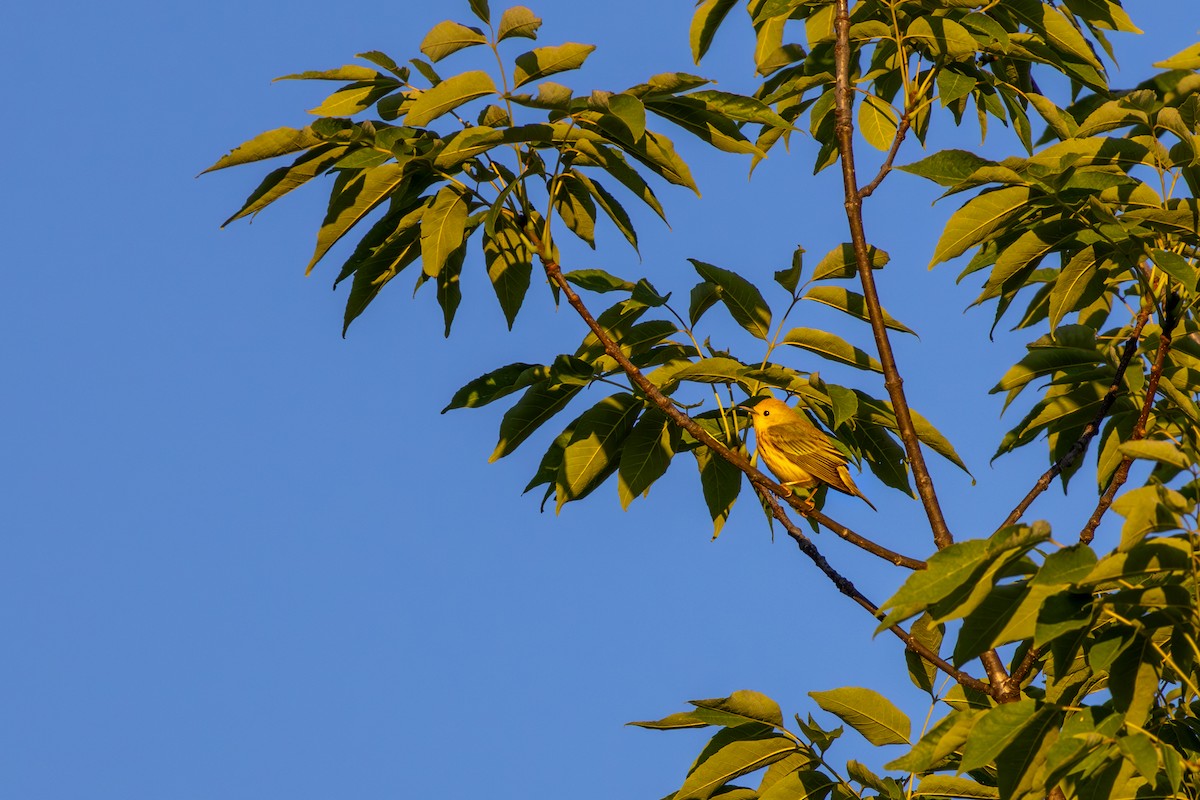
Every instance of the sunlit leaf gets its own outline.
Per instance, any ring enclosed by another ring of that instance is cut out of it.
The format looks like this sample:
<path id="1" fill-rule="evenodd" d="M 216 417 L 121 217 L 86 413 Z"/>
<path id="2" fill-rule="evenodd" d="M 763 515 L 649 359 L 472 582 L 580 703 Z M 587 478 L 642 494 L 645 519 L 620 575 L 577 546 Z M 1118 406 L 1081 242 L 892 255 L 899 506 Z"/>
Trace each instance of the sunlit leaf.
<path id="1" fill-rule="evenodd" d="M 559 72 L 578 69 L 595 49 L 594 45 L 567 43 L 562 45 L 534 49 L 517 57 L 515 63 L 513 89 L 518 88 L 525 84 Z"/>
<path id="2" fill-rule="evenodd" d="M 409 110 L 405 118 L 405 124 L 413 126 L 424 126 L 446 113 L 474 99 L 496 93 L 496 88 L 488 73 L 481 71 L 469 71 L 449 78 L 418 95 Z"/>

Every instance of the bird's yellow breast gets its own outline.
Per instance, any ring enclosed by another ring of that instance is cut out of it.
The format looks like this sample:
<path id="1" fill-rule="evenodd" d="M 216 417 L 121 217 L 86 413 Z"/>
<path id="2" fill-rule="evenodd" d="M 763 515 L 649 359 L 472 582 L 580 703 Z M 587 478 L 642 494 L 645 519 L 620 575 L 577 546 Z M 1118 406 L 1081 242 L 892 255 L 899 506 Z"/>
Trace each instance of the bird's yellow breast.
<path id="1" fill-rule="evenodd" d="M 818 482 L 814 476 L 800 466 L 791 458 L 777 448 L 771 441 L 771 435 L 769 429 L 764 429 L 757 432 L 758 444 L 758 452 L 772 473 L 779 479 L 780 483 L 806 488 Z"/>

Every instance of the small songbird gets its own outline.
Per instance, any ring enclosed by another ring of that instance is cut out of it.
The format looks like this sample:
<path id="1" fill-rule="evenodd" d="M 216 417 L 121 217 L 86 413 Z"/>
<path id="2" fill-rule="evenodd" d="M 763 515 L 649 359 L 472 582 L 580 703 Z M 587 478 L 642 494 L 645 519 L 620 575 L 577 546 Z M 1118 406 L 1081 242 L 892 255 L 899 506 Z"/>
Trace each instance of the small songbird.
<path id="1" fill-rule="evenodd" d="M 750 413 L 757 442 L 757 451 L 767 466 L 785 487 L 809 488 L 819 484 L 825 484 L 839 491 L 861 498 L 874 510 L 878 511 L 855 485 L 846 466 L 847 459 L 826 434 L 810 423 L 803 413 L 796 411 L 781 400 L 768 397 L 751 406 L 739 406 Z"/>

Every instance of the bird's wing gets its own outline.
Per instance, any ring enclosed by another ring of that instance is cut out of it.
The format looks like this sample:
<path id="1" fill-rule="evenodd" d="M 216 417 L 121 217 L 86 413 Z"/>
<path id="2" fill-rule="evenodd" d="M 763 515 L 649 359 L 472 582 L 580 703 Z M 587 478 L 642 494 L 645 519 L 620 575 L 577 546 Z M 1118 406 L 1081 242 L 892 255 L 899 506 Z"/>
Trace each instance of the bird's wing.
<path id="1" fill-rule="evenodd" d="M 839 467 L 843 467 L 848 462 L 842 454 L 820 430 L 813 427 L 810 431 L 795 423 L 773 425 L 767 432 L 771 444 L 793 461 L 801 464 L 806 471 L 822 482 L 844 491 L 844 483 L 839 473 Z"/>

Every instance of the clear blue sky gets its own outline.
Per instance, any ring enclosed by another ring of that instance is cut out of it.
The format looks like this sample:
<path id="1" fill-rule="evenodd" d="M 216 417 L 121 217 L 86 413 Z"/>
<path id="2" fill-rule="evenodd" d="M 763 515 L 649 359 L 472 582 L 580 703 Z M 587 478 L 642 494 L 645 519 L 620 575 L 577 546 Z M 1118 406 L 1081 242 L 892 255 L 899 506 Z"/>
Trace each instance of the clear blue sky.
<path id="1" fill-rule="evenodd" d="M 676 788 L 701 739 L 625 728 L 622 723 L 682 710 L 685 701 L 751 687 L 776 697 L 788 712 L 815 710 L 805 692 L 848 684 L 892 690 L 919 720 L 926 706 L 902 677 L 902 650 L 826 584 L 785 538 L 773 542 L 756 506 L 745 499 L 716 543 L 688 462 L 624 514 L 611 487 L 555 516 L 520 494 L 555 428 L 498 464 L 487 465 L 502 408 L 437 414 L 460 384 L 504 362 L 547 360 L 584 333 L 569 308 L 555 312 L 537 286 L 510 336 L 476 264 L 454 336 L 444 341 L 432 296 L 390 287 L 343 341 L 339 334 L 344 292 L 330 293 L 333 263 L 304 279 L 323 194 L 303 191 L 249 224 L 217 229 L 263 174 L 253 169 L 193 177 L 231 147 L 265 128 L 302 124 L 324 86 L 269 83 L 277 74 L 342 65 L 369 48 L 408 58 L 433 22 L 468 18 L 467 3 L 392 3 L 333 12 L 329 3 L 210 0 L 194 3 L 11 3 L 0 15 L 0 47 L 9 149 L 2 166 L 5 287 L 0 296 L 0 337 L 6 381 L 0 437 L 0 795 L 9 799 L 523 797 L 660 797 Z M 869 211 L 871 237 L 894 256 L 881 278 L 887 307 L 923 337 L 899 344 L 912 402 L 957 443 L 979 485 L 942 461 L 934 465 L 952 526 L 961 537 L 989 532 L 1045 463 L 1042 450 L 987 464 L 1005 426 L 998 397 L 970 406 L 1022 352 L 1016 339 L 985 340 L 991 309 L 962 314 L 975 285 L 954 286 L 955 266 L 924 270 L 949 204 L 930 208 L 932 189 L 908 179 L 887 185 Z M 672 230 L 644 219 L 642 263 L 610 232 L 598 253 L 568 251 L 571 266 L 605 268 L 685 295 L 695 278 L 684 258 L 697 257 L 768 281 L 800 242 L 816 257 L 844 239 L 834 170 L 812 179 L 809 143 L 771 158 L 748 184 L 744 159 L 708 152 L 678 135 L 706 198 L 663 188 Z M 574 85 L 620 89 L 659 71 L 698 71 L 735 90 L 750 86 L 747 38 L 738 18 L 702 67 L 691 66 L 685 38 L 691 3 L 548 1 L 533 7 L 546 20 L 541 42 L 582 41 L 601 45 Z M 930 551 L 918 506 L 864 476 L 859 484 L 885 513 L 840 496 L 829 504 L 832 515 L 912 556 Z M 1200 19 L 1187 1 L 1130 4 L 1147 37 L 1122 37 L 1126 84 L 1195 39 Z M 869 595 L 882 602 L 900 578 L 824 533 L 818 543 Z M 1057 493 L 1035 506 L 1034 517 L 1074 519 Z M 867 328 L 813 314 L 865 344 Z M 1075 507 L 1089 502 L 1090 475 L 1080 473 Z M 738 333 L 718 324 L 713 342 Z"/>

